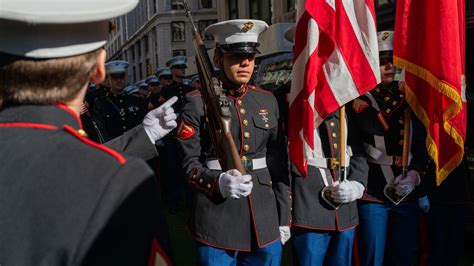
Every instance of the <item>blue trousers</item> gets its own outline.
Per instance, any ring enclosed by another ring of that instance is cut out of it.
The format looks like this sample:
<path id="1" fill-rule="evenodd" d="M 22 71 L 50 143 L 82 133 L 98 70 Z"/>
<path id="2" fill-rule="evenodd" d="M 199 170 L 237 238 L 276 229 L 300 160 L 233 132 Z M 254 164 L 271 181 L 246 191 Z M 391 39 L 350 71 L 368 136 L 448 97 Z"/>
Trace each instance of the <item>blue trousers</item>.
<path id="1" fill-rule="evenodd" d="M 331 265 L 343 266 L 346 265 L 350 266 L 352 259 L 352 251 L 354 235 L 354 229 L 350 229 L 342 232 L 328 231 L 313 231 L 301 229 L 296 229 L 293 234 L 293 245 L 299 265 L 308 266 Z"/>
<path id="2" fill-rule="evenodd" d="M 359 214 L 358 242 L 360 265 L 365 266 L 400 265 L 413 265 L 416 261 L 418 251 L 419 229 L 419 209 L 417 201 L 408 201 L 395 206 L 378 203 L 358 202 Z"/>
<path id="3" fill-rule="evenodd" d="M 236 251 L 217 248 L 196 242 L 197 250 L 197 255 L 198 265 L 213 266 L 226 266 L 247 265 L 270 266 L 280 266 L 281 263 L 282 247 L 280 240 L 269 245 L 250 252 Z"/>

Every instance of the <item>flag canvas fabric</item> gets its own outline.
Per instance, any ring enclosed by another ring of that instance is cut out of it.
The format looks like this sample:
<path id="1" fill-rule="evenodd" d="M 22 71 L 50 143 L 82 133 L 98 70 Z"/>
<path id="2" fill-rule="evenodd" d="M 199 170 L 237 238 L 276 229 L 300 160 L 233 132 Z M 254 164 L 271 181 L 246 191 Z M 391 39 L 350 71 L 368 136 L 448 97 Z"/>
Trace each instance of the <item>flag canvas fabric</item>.
<path id="1" fill-rule="evenodd" d="M 426 147 L 436 164 L 436 179 L 438 186 L 462 160 L 466 130 L 466 107 L 464 69 L 465 61 L 465 41 L 464 0 L 397 0 L 394 43 L 394 65 L 404 69 L 404 89 L 407 101 L 416 115 L 424 124 L 427 130 Z"/>
<path id="2" fill-rule="evenodd" d="M 328 115 L 337 110 L 341 106 L 374 88 L 380 81 L 380 75 L 376 28 L 376 20 L 373 0 L 300 0 L 297 4 L 297 13 L 294 49 L 294 59 L 290 97 L 289 122 L 289 149 L 291 162 L 303 176 L 307 174 L 307 159 L 311 157 L 314 150 L 314 131 Z"/>

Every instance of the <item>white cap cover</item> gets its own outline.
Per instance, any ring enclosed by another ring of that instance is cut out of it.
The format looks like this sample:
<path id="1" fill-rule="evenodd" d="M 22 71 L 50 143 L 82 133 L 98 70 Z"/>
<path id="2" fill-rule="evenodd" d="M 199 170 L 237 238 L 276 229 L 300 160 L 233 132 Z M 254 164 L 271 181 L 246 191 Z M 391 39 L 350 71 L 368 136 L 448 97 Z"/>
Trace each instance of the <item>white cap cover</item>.
<path id="1" fill-rule="evenodd" d="M 133 9 L 138 4 L 138 0 L 17 0 L 0 0 L 0 34 L 3 38 L 0 42 L 0 51 L 9 54 L 33 58 L 57 58 L 77 55 L 89 52 L 104 46 L 108 38 L 110 27 L 109 20 L 127 13 Z"/>

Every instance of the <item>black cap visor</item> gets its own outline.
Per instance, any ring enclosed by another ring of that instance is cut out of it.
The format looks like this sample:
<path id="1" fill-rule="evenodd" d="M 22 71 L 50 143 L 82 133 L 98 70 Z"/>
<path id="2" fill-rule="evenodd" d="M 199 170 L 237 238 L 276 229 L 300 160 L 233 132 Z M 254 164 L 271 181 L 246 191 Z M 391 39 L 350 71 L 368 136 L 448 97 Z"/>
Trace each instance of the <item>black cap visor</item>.
<path id="1" fill-rule="evenodd" d="M 257 48 L 259 45 L 259 43 L 249 42 L 241 42 L 243 43 L 223 44 L 225 45 L 217 44 L 216 47 L 223 53 L 244 54 L 260 54 L 260 52 Z"/>

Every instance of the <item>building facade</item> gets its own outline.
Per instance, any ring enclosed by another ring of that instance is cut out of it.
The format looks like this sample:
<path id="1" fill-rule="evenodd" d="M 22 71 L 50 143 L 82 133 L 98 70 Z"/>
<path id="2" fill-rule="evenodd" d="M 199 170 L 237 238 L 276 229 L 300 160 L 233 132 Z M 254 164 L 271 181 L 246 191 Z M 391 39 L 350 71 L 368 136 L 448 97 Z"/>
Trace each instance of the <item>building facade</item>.
<path id="1" fill-rule="evenodd" d="M 140 0 L 139 5 L 131 12 L 124 16 L 115 19 L 115 30 L 106 46 L 108 56 L 107 60 L 127 60 L 130 64 L 128 71 L 128 82 L 133 83 L 139 81 L 154 73 L 159 67 L 163 67 L 168 59 L 176 55 L 193 56 L 194 54 L 192 43 L 193 38 L 190 23 L 181 4 L 182 0 Z M 191 10 L 197 27 L 201 31 L 209 25 L 217 22 L 217 11 L 216 7 L 219 0 L 187 0 Z M 212 39 L 206 38 L 206 44 L 212 45 Z"/>
<path id="2" fill-rule="evenodd" d="M 217 17 L 219 21 L 231 19 L 259 19 L 265 21 L 270 25 L 271 24 L 283 22 L 294 22 L 296 13 L 295 8 L 296 0 L 224 0 L 219 0 L 217 3 Z"/>

